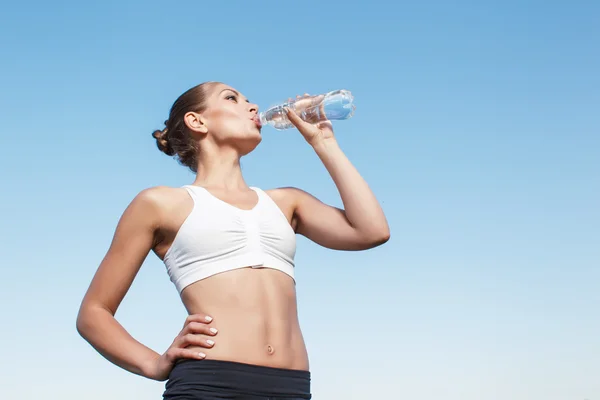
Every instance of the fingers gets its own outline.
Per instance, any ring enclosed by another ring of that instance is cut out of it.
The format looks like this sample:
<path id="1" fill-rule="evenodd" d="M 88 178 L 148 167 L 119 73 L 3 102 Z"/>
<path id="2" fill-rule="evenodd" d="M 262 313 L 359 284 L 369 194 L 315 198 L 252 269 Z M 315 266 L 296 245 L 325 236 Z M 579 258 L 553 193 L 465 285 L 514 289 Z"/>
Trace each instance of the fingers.
<path id="1" fill-rule="evenodd" d="M 184 328 L 189 324 L 193 322 L 207 324 L 211 322 L 212 322 L 213 318 L 205 314 L 199 313 L 197 314 L 193 314 L 188 316 L 185 321 L 184 324 Z"/>
<path id="2" fill-rule="evenodd" d="M 323 129 L 321 128 L 331 129 L 331 124 L 326 123 L 329 121 L 323 121 L 323 117 L 325 114 L 325 106 L 323 102 L 324 95 L 312 96 L 306 92 L 303 96 L 297 95 L 293 107 L 286 107 L 285 110 L 286 115 L 292 124 L 306 137 L 318 135 L 316 129 Z M 319 110 L 313 110 L 314 106 L 319 106 Z M 291 98 L 287 102 L 292 102 Z M 324 124 L 321 122 L 327 122 Z"/>
<path id="3" fill-rule="evenodd" d="M 207 348 L 212 348 L 215 343 L 213 340 L 208 337 L 213 337 L 217 335 L 218 331 L 215 327 L 208 325 L 212 318 L 204 314 L 194 314 L 187 317 L 184 327 L 176 339 L 174 344 L 176 348 L 184 348 L 191 345 L 204 347 Z"/>
<path id="4" fill-rule="evenodd" d="M 216 335 L 219 331 L 215 328 L 209 326 L 204 323 L 192 322 L 186 326 L 182 331 L 182 335 L 189 334 L 202 334 L 212 336 Z"/>
<path id="5" fill-rule="evenodd" d="M 176 347 L 180 347 L 184 348 L 191 345 L 204 347 L 207 348 L 212 348 L 215 344 L 214 340 L 210 339 L 210 336 L 214 337 L 219 331 L 214 327 L 207 325 L 207 320 L 204 315 L 195 314 L 187 318 L 186 323 L 175 343 Z"/>
<path id="6" fill-rule="evenodd" d="M 188 316 L 180 333 L 175 339 L 164 355 L 169 364 L 173 364 L 176 360 L 181 358 L 202 359 L 206 358 L 206 354 L 200 349 L 193 349 L 188 347 L 204 348 L 209 349 L 215 346 L 215 341 L 210 337 L 214 337 L 219 331 L 210 325 L 214 318 L 202 313 L 196 313 Z"/>
<path id="7" fill-rule="evenodd" d="M 172 348 L 167 351 L 167 357 L 170 362 L 176 362 L 174 361 L 181 358 L 202 359 L 206 358 L 206 354 L 200 351 L 182 348 Z"/>
<path id="8" fill-rule="evenodd" d="M 193 315 L 188 317 L 189 323 L 187 323 L 176 340 L 176 347 L 183 348 L 190 346 L 198 346 L 208 348 L 212 348 L 215 343 L 210 337 L 214 337 L 219 331 L 214 327 L 207 325 L 207 320 L 204 315 Z"/>
<path id="9" fill-rule="evenodd" d="M 191 346 L 197 346 L 205 348 L 211 348 L 215 346 L 215 341 L 206 335 L 202 335 L 189 333 L 189 334 L 182 335 L 179 339 L 176 347 L 181 348 L 185 348 Z"/>
<path id="10" fill-rule="evenodd" d="M 305 125 L 309 124 L 302 120 L 294 110 L 290 108 L 286 108 L 285 110 L 288 118 L 292 123 L 293 124 L 298 128 Z"/>
<path id="11" fill-rule="evenodd" d="M 317 95 L 313 96 L 307 93 L 306 92 L 303 96 L 297 95 L 294 104 L 294 109 L 298 112 L 309 109 L 317 105 L 321 108 L 325 107 L 324 106 L 323 101 L 325 95 Z M 291 97 L 287 102 L 292 102 Z"/>

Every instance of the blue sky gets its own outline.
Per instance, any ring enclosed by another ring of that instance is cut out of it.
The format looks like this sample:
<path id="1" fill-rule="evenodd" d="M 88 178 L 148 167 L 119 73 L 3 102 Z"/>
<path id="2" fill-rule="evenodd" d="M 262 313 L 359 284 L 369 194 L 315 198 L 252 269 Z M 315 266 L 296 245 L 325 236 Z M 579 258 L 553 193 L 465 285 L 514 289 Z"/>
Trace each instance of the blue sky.
<path id="1" fill-rule="evenodd" d="M 599 4 L 591 1 L 552 2 L 530 1 L 479 2 L 462 0 L 407 2 L 205 2 L 109 1 L 91 4 L 71 1 L 9 3 L 0 14 L 0 99 L 3 175 L 0 202 L 3 227 L 0 289 L 3 399 L 159 399 L 164 386 L 130 374 L 105 361 L 75 333 L 75 318 L 81 297 L 106 250 L 121 213 L 138 191 L 154 185 L 179 186 L 193 181 L 192 174 L 157 150 L 150 133 L 162 125 L 175 98 L 188 88 L 206 80 L 224 81 L 240 90 L 263 109 L 296 94 L 348 89 L 356 96 L 356 116 L 333 124 L 340 144 L 383 203 L 393 237 L 383 247 L 360 253 L 334 252 L 299 238 L 297 264 L 300 317 L 311 360 L 314 399 L 511 400 L 600 399 L 600 288 L 600 51 Z M 341 205 L 336 188 L 315 155 L 297 132 L 264 128 L 264 142 L 242 164 L 248 184 L 264 187 L 298 186 L 331 204 Z M 166 349 L 180 328 L 186 314 L 160 260 L 150 254 L 116 317 L 139 340 L 158 351 Z"/>

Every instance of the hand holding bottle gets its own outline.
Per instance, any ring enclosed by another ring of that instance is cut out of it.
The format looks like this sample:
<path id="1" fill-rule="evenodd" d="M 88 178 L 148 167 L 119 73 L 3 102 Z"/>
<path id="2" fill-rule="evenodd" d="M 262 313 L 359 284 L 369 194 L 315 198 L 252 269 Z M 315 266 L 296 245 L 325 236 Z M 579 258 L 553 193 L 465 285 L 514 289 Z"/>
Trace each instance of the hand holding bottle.
<path id="1" fill-rule="evenodd" d="M 287 107 L 285 109 L 286 115 L 289 120 L 298 130 L 304 137 L 311 146 L 313 146 L 323 140 L 334 139 L 334 134 L 332 125 L 330 120 L 314 119 L 308 114 L 303 111 L 315 109 L 315 104 L 319 108 L 324 107 L 322 101 L 322 96 L 311 96 L 307 94 L 303 96 L 297 96 L 294 105 L 294 109 Z M 307 115 L 309 117 L 301 118 L 299 114 Z"/>
<path id="2" fill-rule="evenodd" d="M 257 118 L 261 126 L 269 125 L 278 130 L 283 130 L 295 127 L 287 117 L 285 109 L 289 108 L 293 109 L 300 118 L 307 122 L 315 124 L 327 120 L 344 120 L 352 117 L 355 110 L 354 99 L 352 93 L 346 90 L 338 90 L 314 96 L 305 95 L 294 100 L 290 98 L 287 102 L 271 107 L 265 111 L 258 113 Z"/>

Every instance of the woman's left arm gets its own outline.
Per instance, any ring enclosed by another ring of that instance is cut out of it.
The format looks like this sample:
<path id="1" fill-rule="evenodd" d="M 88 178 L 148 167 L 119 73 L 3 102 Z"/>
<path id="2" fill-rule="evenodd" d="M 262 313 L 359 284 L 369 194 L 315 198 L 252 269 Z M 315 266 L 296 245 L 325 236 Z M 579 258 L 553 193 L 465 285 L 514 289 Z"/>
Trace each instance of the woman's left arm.
<path id="1" fill-rule="evenodd" d="M 328 120 L 314 125 L 304 121 L 290 109 L 287 116 L 313 148 L 332 178 L 339 192 L 344 206 L 344 210 L 327 205 L 308 193 L 299 189 L 287 189 L 293 193 L 294 213 L 296 232 L 325 247 L 340 250 L 363 250 L 378 246 L 388 241 L 390 236 L 390 230 L 384 213 L 378 201 L 366 182 L 342 151 L 334 137 L 331 124 Z"/>

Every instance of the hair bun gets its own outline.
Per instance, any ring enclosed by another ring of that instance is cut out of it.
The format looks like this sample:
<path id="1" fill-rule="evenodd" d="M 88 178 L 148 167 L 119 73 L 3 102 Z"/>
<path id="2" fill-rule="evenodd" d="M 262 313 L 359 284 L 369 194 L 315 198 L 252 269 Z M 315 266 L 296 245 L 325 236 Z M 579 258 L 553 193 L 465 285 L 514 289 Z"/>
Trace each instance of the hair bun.
<path id="1" fill-rule="evenodd" d="M 160 151 L 161 151 L 169 156 L 173 156 L 175 153 L 168 140 L 167 134 L 168 130 L 166 127 L 164 130 L 155 130 L 152 135 L 156 139 L 157 145 Z"/>

